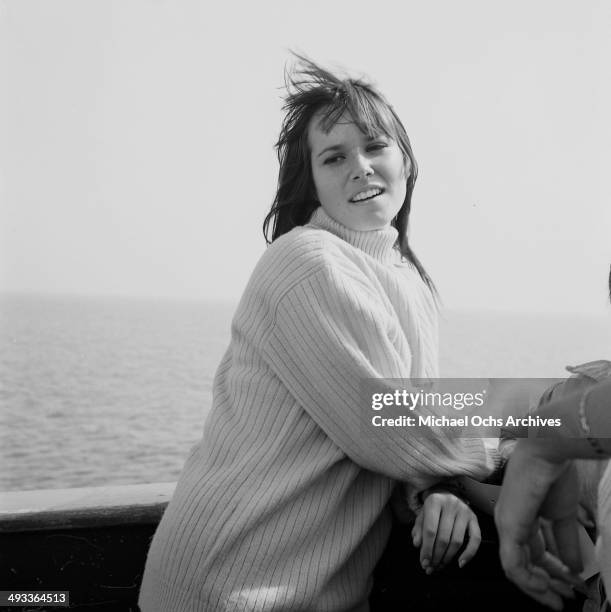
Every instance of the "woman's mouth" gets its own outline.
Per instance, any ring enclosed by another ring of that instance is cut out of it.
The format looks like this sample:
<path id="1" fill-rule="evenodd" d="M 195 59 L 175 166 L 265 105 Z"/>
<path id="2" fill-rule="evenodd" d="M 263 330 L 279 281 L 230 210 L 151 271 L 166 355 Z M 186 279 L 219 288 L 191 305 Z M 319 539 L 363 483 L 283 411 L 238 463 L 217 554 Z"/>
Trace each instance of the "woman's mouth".
<path id="1" fill-rule="evenodd" d="M 372 199 L 383 193 L 384 189 L 377 187 L 373 188 L 369 188 L 358 193 L 348 200 L 353 203 L 358 203 L 367 201 Z"/>

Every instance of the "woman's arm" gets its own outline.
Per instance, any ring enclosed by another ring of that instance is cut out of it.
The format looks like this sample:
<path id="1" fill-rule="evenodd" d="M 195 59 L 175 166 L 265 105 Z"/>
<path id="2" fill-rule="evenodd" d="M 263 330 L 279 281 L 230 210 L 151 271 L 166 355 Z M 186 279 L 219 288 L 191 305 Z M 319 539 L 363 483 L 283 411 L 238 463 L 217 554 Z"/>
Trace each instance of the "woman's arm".
<path id="1" fill-rule="evenodd" d="M 481 439 L 458 438 L 448 428 L 420 427 L 375 427 L 370 419 L 377 413 L 371 409 L 371 398 L 364 397 L 362 383 L 367 379 L 408 379 L 411 374 L 411 352 L 417 347 L 408 347 L 404 336 L 382 295 L 375 291 L 373 283 L 362 279 L 362 274 L 352 273 L 349 267 L 323 266 L 292 287 L 282 297 L 276 305 L 274 324 L 262 347 L 264 358 L 292 395 L 332 440 L 356 463 L 367 469 L 426 488 L 442 477 L 464 474 L 478 479 L 485 478 L 493 467 Z M 388 392 L 395 391 L 389 381 Z"/>

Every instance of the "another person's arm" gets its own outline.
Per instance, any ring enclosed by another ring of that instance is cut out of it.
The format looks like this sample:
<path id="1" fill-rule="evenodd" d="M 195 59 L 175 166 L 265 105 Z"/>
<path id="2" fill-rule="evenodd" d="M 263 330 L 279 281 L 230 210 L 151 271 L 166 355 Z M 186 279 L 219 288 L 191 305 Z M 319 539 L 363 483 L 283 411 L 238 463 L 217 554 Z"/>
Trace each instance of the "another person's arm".
<path id="1" fill-rule="evenodd" d="M 567 567 L 566 575 L 580 570 L 577 541 L 577 510 L 579 491 L 574 469 L 569 460 L 578 458 L 605 459 L 611 455 L 611 378 L 592 386 L 583 393 L 566 396 L 537 410 L 537 414 L 543 418 L 561 418 L 561 427 L 548 427 L 539 433 L 544 437 L 519 441 L 508 463 L 502 489 L 495 510 L 495 519 L 499 532 L 501 562 L 508 577 L 527 593 L 539 601 L 556 609 L 561 609 L 563 603 L 552 587 L 553 576 L 531 558 L 532 550 L 530 545 L 537 526 L 538 515 L 551 519 L 560 559 Z"/>

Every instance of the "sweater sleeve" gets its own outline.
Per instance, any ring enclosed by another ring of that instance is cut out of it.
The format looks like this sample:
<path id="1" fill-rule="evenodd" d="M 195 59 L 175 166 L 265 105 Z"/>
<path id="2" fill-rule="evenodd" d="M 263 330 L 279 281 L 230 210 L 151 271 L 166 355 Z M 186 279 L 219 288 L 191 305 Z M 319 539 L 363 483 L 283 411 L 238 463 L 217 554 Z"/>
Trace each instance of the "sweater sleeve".
<path id="1" fill-rule="evenodd" d="M 398 324 L 374 285 L 349 269 L 326 265 L 296 284 L 282 296 L 277 305 L 275 320 L 263 349 L 265 359 L 287 389 L 318 425 L 348 457 L 363 468 L 411 483 L 419 489 L 429 486 L 445 476 L 464 475 L 483 480 L 490 472 L 492 467 L 481 439 L 450 436 L 444 428 L 413 429 L 409 427 L 375 427 L 371 425 L 371 414 L 365 408 L 359 394 L 362 380 L 370 378 L 410 378 L 411 355 L 403 337 L 396 332 Z"/>

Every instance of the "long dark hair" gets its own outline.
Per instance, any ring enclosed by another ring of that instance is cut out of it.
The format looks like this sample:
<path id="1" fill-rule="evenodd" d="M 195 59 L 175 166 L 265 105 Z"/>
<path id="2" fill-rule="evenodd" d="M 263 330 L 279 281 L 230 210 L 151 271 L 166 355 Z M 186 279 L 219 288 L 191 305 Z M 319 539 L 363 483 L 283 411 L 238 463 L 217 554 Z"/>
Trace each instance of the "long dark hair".
<path id="1" fill-rule="evenodd" d="M 268 244 L 297 226 L 306 224 L 314 211 L 321 204 L 317 201 L 311 167 L 311 153 L 308 141 L 308 128 L 312 119 L 316 115 L 323 130 L 330 131 L 342 116 L 348 114 L 363 133 L 369 136 L 383 134 L 396 141 L 403 154 L 404 160 L 410 164 L 405 199 L 401 208 L 390 224 L 398 230 L 397 248 L 405 259 L 412 263 L 432 292 L 436 294 L 434 284 L 409 245 L 407 232 L 411 205 L 411 198 L 417 176 L 418 168 L 406 130 L 390 104 L 374 86 L 361 79 L 347 78 L 341 79 L 303 56 L 295 54 L 299 62 L 292 72 L 285 72 L 286 94 L 283 107 L 285 113 L 276 147 L 280 168 L 276 195 L 271 208 L 263 223 L 263 233 Z"/>

